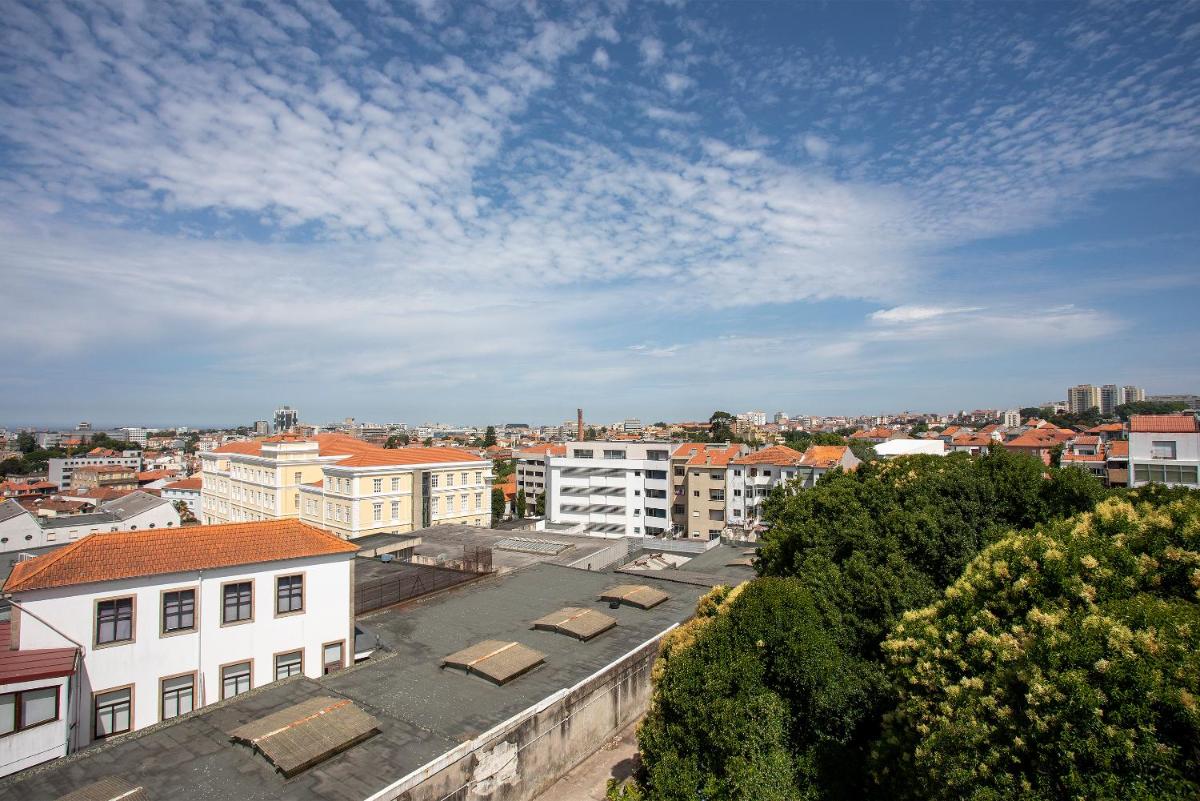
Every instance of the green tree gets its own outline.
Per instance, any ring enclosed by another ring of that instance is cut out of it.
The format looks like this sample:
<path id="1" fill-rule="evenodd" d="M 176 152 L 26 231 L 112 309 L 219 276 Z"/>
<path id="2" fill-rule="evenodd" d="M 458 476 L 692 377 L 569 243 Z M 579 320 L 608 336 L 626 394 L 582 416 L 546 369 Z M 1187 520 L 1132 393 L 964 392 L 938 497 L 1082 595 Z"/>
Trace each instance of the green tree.
<path id="1" fill-rule="evenodd" d="M 848 439 L 847 444 L 853 454 L 863 462 L 878 461 L 878 457 L 873 443 L 860 440 Z"/>
<path id="2" fill-rule="evenodd" d="M 1121 421 L 1128 421 L 1133 414 L 1167 414 L 1181 412 L 1187 407 L 1181 402 L 1149 401 L 1135 401 L 1118 405 L 1114 411 Z"/>
<path id="3" fill-rule="evenodd" d="M 518 490 L 515 499 L 515 515 L 517 519 L 523 519 L 526 517 L 527 507 L 527 501 L 524 489 L 522 488 Z"/>
<path id="4" fill-rule="evenodd" d="M 37 449 L 37 445 L 36 440 L 32 433 L 28 432 L 20 432 L 17 437 L 17 449 L 24 454 L 28 454 Z"/>
<path id="5" fill-rule="evenodd" d="M 424 439 L 423 444 L 426 447 L 430 447 L 433 445 L 433 441 L 432 437 L 428 437 Z"/>
<path id="6" fill-rule="evenodd" d="M 498 459 L 493 461 L 493 471 L 494 479 L 501 482 L 506 479 L 515 472 L 515 459 Z"/>
<path id="7" fill-rule="evenodd" d="M 535 502 L 535 515 L 543 518 L 546 514 L 546 499 L 547 493 L 543 491 L 537 495 Z"/>
<path id="8" fill-rule="evenodd" d="M 884 645 L 899 702 L 887 720 L 873 755 L 874 773 L 885 797 L 921 799 L 1035 799 L 1118 798 L 1195 799 L 1200 796 L 1200 645 L 1200 497 L 1195 495 L 1161 506 L 1110 498 L 1091 513 L 1005 537 L 982 552 L 936 603 L 905 615 Z"/>
<path id="9" fill-rule="evenodd" d="M 491 425 L 486 427 L 485 435 L 482 444 L 483 447 L 489 447 L 497 444 L 495 427 Z"/>
<path id="10" fill-rule="evenodd" d="M 929 427 L 927 421 L 922 420 L 910 427 L 909 434 L 911 437 L 929 431 Z"/>
<path id="11" fill-rule="evenodd" d="M 588 426 L 585 431 L 585 439 L 590 441 L 591 440 L 595 440 L 597 437 L 597 432 L 594 427 Z"/>
<path id="12" fill-rule="evenodd" d="M 709 417 L 709 435 L 714 442 L 727 441 L 731 441 L 733 437 L 733 428 L 736 421 L 735 416 L 727 412 L 717 410 Z"/>
<path id="13" fill-rule="evenodd" d="M 505 510 L 506 504 L 504 492 L 501 487 L 497 486 L 492 489 L 491 502 L 492 522 L 493 528 L 504 520 Z"/>

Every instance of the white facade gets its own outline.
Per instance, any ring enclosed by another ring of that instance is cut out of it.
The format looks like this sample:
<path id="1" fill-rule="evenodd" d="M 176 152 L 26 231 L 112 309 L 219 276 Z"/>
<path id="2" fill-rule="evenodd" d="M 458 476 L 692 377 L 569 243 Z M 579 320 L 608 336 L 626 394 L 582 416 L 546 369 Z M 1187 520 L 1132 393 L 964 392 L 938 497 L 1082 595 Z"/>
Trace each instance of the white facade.
<path id="1" fill-rule="evenodd" d="M 46 703 L 52 690 L 57 713 L 57 719 L 26 729 L 15 731 L 0 737 L 0 776 L 4 776 L 46 761 L 64 756 L 67 752 L 67 737 L 68 709 L 73 708 L 73 699 L 70 694 L 72 686 L 70 675 L 0 684 L 0 696 L 13 695 L 13 707 L 18 703 L 19 693 L 26 692 L 39 694 L 39 703 Z"/>
<path id="2" fill-rule="evenodd" d="M 167 484 L 162 489 L 162 497 L 172 503 L 183 502 L 191 513 L 200 520 L 201 496 L 201 491 L 199 487 L 193 488 L 177 488 Z"/>
<path id="3" fill-rule="evenodd" d="M 45 533 L 35 517 L 14 500 L 9 499 L 0 503 L 0 552 L 10 552 L 46 546 Z"/>
<path id="4" fill-rule="evenodd" d="M 1129 486 L 1135 487 L 1154 482 L 1173 486 L 1200 487 L 1200 432 L 1145 432 L 1131 431 L 1129 435 Z"/>
<path id="5" fill-rule="evenodd" d="M 923 454 L 942 456 L 946 453 L 946 441 L 940 439 L 895 439 L 876 444 L 873 449 L 880 458 L 893 458 L 900 456 Z"/>
<path id="6" fill-rule="evenodd" d="M 673 447 L 668 443 L 646 443 L 591 441 L 567 443 L 565 456 L 550 456 L 547 460 L 547 517 L 553 523 L 582 524 L 586 535 L 604 537 L 660 535 L 670 530 L 670 454 Z"/>
<path id="7" fill-rule="evenodd" d="M 800 478 L 804 487 L 812 487 L 819 476 L 812 469 L 790 464 L 734 464 L 727 467 L 726 488 L 726 521 L 729 525 L 738 526 L 754 525 L 761 520 L 762 504 L 773 488 L 782 482 Z"/>
<path id="8" fill-rule="evenodd" d="M 53 458 L 48 461 L 48 480 L 56 485 L 63 491 L 71 485 L 71 479 L 75 469 L 85 466 L 104 466 L 115 465 L 131 468 L 136 472 L 140 472 L 142 468 L 142 453 L 138 451 L 124 451 L 121 456 L 98 456 L 94 457 L 84 456 L 60 458 Z"/>
<path id="9" fill-rule="evenodd" d="M 76 732 L 72 748 L 81 747 L 96 738 L 97 701 L 105 706 L 100 726 L 115 725 L 112 733 L 143 728 L 172 715 L 177 708 L 183 712 L 276 680 L 277 657 L 283 657 L 285 667 L 292 653 L 302 653 L 299 668 L 305 676 L 318 677 L 325 671 L 325 647 L 340 644 L 341 666 L 353 659 L 353 553 L 343 553 L 288 560 L 16 592 L 14 636 L 22 650 L 81 645 L 83 653 Z M 100 602 L 132 598 L 131 639 L 101 644 L 99 616 Z M 164 633 L 166 593 L 193 592 L 192 628 Z M 224 622 L 223 586 L 245 582 L 252 584 L 250 619 L 240 622 Z M 277 613 L 277 578 L 301 576 L 303 611 Z M 249 677 L 241 678 L 241 665 L 249 663 Z M 127 690 L 130 701 L 123 708 L 119 703 Z M 173 693 L 164 700 L 164 682 Z"/>

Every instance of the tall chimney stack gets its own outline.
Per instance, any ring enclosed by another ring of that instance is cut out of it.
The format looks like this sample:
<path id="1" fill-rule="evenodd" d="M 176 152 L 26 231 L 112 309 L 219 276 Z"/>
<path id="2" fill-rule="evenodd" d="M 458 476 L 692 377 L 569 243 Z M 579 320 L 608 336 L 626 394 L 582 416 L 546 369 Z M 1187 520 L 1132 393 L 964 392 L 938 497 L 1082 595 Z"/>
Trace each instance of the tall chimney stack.
<path id="1" fill-rule="evenodd" d="M 585 436 L 583 412 L 582 408 L 577 408 L 577 440 L 581 442 L 585 440 Z"/>

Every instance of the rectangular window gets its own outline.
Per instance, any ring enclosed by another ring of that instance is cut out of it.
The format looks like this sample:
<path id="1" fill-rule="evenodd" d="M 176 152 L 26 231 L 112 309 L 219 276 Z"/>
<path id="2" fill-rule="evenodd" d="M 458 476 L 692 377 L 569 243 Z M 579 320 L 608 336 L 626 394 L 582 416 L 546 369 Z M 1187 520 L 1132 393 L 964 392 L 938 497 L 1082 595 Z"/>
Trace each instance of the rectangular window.
<path id="1" fill-rule="evenodd" d="M 302 658 L 303 652 L 299 650 L 290 653 L 280 654 L 275 657 L 275 680 L 279 680 L 293 676 L 302 674 Z"/>
<path id="2" fill-rule="evenodd" d="M 383 482 L 381 478 L 376 478 L 378 479 L 373 479 L 373 492 L 378 493 L 382 492 Z"/>
<path id="3" fill-rule="evenodd" d="M 58 687 L 48 687 L 0 694 L 0 736 L 32 728 L 38 725 L 58 719 L 59 715 Z"/>
<path id="4" fill-rule="evenodd" d="M 294 483 L 298 485 L 302 483 L 302 472 L 294 472 Z"/>
<path id="5" fill-rule="evenodd" d="M 475 510 L 479 512 L 482 508 L 482 500 L 483 496 L 482 493 L 475 493 Z"/>
<path id="6" fill-rule="evenodd" d="M 482 471 L 476 471 L 475 476 L 475 484 L 483 484 Z"/>
<path id="7" fill-rule="evenodd" d="M 465 487 L 468 483 L 469 474 L 466 472 L 462 472 L 460 478 L 460 484 Z"/>
<path id="8" fill-rule="evenodd" d="M 97 603 L 96 612 L 96 645 L 133 641 L 133 597 L 128 597 L 101 601 Z"/>
<path id="9" fill-rule="evenodd" d="M 221 667 L 222 699 L 229 698 L 251 690 L 251 662 L 248 661 Z"/>
<path id="10" fill-rule="evenodd" d="M 439 514 L 439 498 L 435 497 L 430 500 L 430 509 L 433 514 Z"/>
<path id="11" fill-rule="evenodd" d="M 344 645 L 342 641 L 325 644 L 322 648 L 322 658 L 323 674 L 328 674 L 344 667 Z"/>
<path id="12" fill-rule="evenodd" d="M 448 473 L 445 475 L 446 481 L 446 486 L 450 487 L 454 486 L 454 473 Z"/>
<path id="13" fill-rule="evenodd" d="M 394 521 L 399 519 L 400 509 L 400 503 L 397 501 L 391 501 L 391 519 Z"/>
<path id="14" fill-rule="evenodd" d="M 667 475 L 666 471 L 656 470 L 648 470 L 646 473 L 646 478 L 654 480 L 667 480 Z"/>
<path id="15" fill-rule="evenodd" d="M 1152 458 L 1157 459 L 1167 459 L 1174 460 L 1176 457 L 1176 441 L 1153 441 L 1151 451 Z"/>
<path id="16" fill-rule="evenodd" d="M 161 720 L 167 720 L 191 712 L 194 708 L 194 674 L 189 674 L 182 676 L 162 679 L 160 684 L 161 688 L 160 711 Z"/>
<path id="17" fill-rule="evenodd" d="M 277 593 L 277 614 L 286 614 L 303 611 L 304 607 L 303 600 L 303 575 L 297 575 L 276 577 Z"/>
<path id="18" fill-rule="evenodd" d="M 400 488 L 400 481 L 399 477 L 392 477 L 390 485 L 392 492 L 397 492 Z"/>
<path id="19" fill-rule="evenodd" d="M 625 459 L 626 452 L 622 450 L 604 450 L 603 453 L 605 459 Z"/>
<path id="20" fill-rule="evenodd" d="M 195 626 L 195 590 L 189 589 L 166 592 L 162 594 L 162 633 L 169 633 L 193 630 Z"/>
<path id="21" fill-rule="evenodd" d="M 223 599 L 222 623 L 226 624 L 244 622 L 252 619 L 252 582 L 247 581 L 227 584 L 222 587 Z"/>
<path id="22" fill-rule="evenodd" d="M 589 459 L 593 458 L 593 450 L 589 449 L 575 449 L 573 453 L 574 458 L 583 459 Z"/>
<path id="23" fill-rule="evenodd" d="M 447 515 L 454 512 L 454 495 L 447 495 L 445 499 L 446 501 L 446 509 Z"/>
<path id="24" fill-rule="evenodd" d="M 436 474 L 432 474 L 430 478 L 430 486 L 435 488 L 439 486 L 439 476 Z"/>
<path id="25" fill-rule="evenodd" d="M 130 731 L 132 718 L 132 692 L 130 687 L 94 694 L 94 738 L 101 738 Z"/>
<path id="26" fill-rule="evenodd" d="M 462 513 L 466 513 L 468 510 L 469 500 L 469 496 L 465 493 L 460 496 L 459 503 L 459 508 Z"/>
<path id="27" fill-rule="evenodd" d="M 383 503 L 374 503 L 372 508 L 373 520 L 375 522 L 381 522 L 383 515 Z"/>

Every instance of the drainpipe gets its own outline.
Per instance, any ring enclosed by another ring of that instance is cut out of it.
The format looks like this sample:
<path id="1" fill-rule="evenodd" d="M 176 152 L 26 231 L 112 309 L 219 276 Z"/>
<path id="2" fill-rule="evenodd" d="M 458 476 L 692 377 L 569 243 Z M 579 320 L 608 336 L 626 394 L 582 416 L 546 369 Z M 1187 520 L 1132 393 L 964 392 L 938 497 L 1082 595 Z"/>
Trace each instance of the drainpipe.
<path id="1" fill-rule="evenodd" d="M 202 614 L 203 572 L 202 570 L 197 573 L 197 597 L 193 612 L 197 631 L 197 666 L 199 705 L 194 703 L 193 708 L 197 709 L 206 705 L 206 684 L 202 658 L 203 654 L 202 642 L 204 618 Z"/>
<path id="2" fill-rule="evenodd" d="M 83 665 L 83 656 L 86 651 L 85 646 L 67 635 L 35 613 L 31 612 L 13 599 L 10 594 L 4 598 L 24 614 L 29 615 L 40 622 L 52 631 L 77 647 L 74 666 L 75 672 L 71 681 L 74 691 L 74 701 L 72 719 L 67 731 L 65 746 L 68 754 L 74 751 L 74 734 L 77 730 L 78 717 L 80 710 L 80 699 L 81 685 L 80 676 Z"/>

